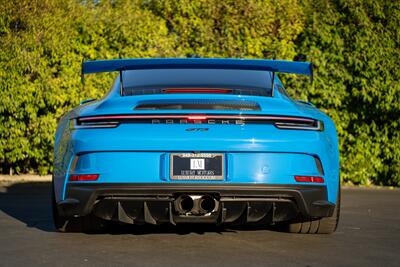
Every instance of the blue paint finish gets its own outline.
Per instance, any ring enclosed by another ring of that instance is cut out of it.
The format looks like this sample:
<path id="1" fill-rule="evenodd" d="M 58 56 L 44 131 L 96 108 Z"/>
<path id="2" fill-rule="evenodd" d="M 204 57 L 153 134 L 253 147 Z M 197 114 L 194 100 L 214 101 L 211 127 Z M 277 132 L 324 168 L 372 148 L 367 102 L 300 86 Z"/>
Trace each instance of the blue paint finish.
<path id="1" fill-rule="evenodd" d="M 248 183 L 271 184 L 290 184 L 294 183 L 294 175 L 309 175 L 318 176 L 320 175 L 317 169 L 312 155 L 296 153 L 250 153 L 246 152 L 230 153 L 226 153 L 226 170 L 228 170 L 229 178 L 222 181 L 175 181 L 170 179 L 169 168 L 165 170 L 166 164 L 162 161 L 170 156 L 160 152 L 94 152 L 81 155 L 72 174 L 100 174 L 98 181 L 87 183 L 158 183 L 162 182 L 213 183 Z M 89 168 L 80 162 L 89 160 L 94 163 Z M 330 197 L 333 202 L 336 199 Z"/>
<path id="2" fill-rule="evenodd" d="M 169 154 L 165 153 L 162 153 L 160 157 L 160 179 L 164 181 L 168 180 L 169 170 Z"/>
<path id="3" fill-rule="evenodd" d="M 283 130 L 279 129 L 272 125 L 204 125 L 156 124 L 122 124 L 116 128 L 100 129 L 87 129 L 77 130 L 71 140 L 75 149 L 75 153 L 79 154 L 96 151 L 213 151 L 219 151 L 262 152 L 266 151 L 273 152 L 293 152 L 300 153 L 319 154 L 324 147 L 320 146 L 320 142 L 322 142 L 324 133 L 315 131 Z M 209 131 L 185 131 L 193 127 L 207 127 Z"/>
<path id="4" fill-rule="evenodd" d="M 293 175 L 320 175 L 318 171 L 313 157 L 318 157 L 323 165 L 325 184 L 328 190 L 328 200 L 336 204 L 339 181 L 339 156 L 337 135 L 334 123 L 327 115 L 312 106 L 294 101 L 275 90 L 272 97 L 241 95 L 207 94 L 150 94 L 131 96 L 121 96 L 119 79 L 117 78 L 110 92 L 102 99 L 79 106 L 66 115 L 60 122 L 57 130 L 55 146 L 55 172 L 57 200 L 65 198 L 68 173 L 74 156 L 80 157 L 72 174 L 100 174 L 99 180 L 87 183 L 225 183 L 296 184 Z M 295 116 L 311 118 L 323 121 L 325 127 L 324 131 L 288 130 L 279 129 L 272 125 L 264 124 L 230 125 L 193 124 L 189 125 L 171 124 L 122 124 L 115 128 L 105 128 L 69 130 L 69 120 L 81 116 L 92 116 L 118 114 L 144 114 L 142 113 L 202 114 L 212 113 L 223 114 L 249 114 Z M 124 60 L 84 62 L 83 67 L 84 73 L 91 73 L 126 69 L 181 68 L 239 69 L 263 71 L 277 71 L 312 75 L 310 63 L 255 60 L 213 59 L 130 59 Z M 226 176 L 224 181 L 170 181 L 170 153 L 189 152 L 193 151 L 225 153 L 225 166 Z M 136 105 L 144 103 L 178 103 L 192 101 L 205 102 L 210 100 L 225 103 L 247 101 L 259 105 L 260 111 L 210 110 L 133 110 Z M 192 127 L 207 127 L 209 131 L 185 131 Z M 283 86 L 276 75 L 275 82 Z"/>
<path id="5" fill-rule="evenodd" d="M 233 178 L 233 164 L 230 163 L 233 162 L 233 155 L 231 153 L 227 153 L 225 159 L 226 178 L 226 181 L 231 181 Z"/>
<path id="6" fill-rule="evenodd" d="M 68 165 L 66 172 L 65 179 L 64 177 L 64 182 L 62 191 L 62 195 L 61 200 L 65 200 L 66 196 L 66 192 L 67 186 L 68 178 L 70 174 L 69 172 L 70 172 L 71 165 L 74 159 L 74 157 L 71 157 L 71 158 Z"/>
<path id="7" fill-rule="evenodd" d="M 78 108 L 73 116 L 90 116 L 106 114 L 155 114 L 160 113 L 160 111 L 154 110 L 133 110 L 137 105 L 144 101 L 149 104 L 152 101 L 158 102 L 161 101 L 166 102 L 170 100 L 177 102 L 181 100 L 184 101 L 188 98 L 188 94 L 156 94 L 154 95 L 148 95 L 126 96 L 122 97 L 118 96 L 113 97 L 109 96 L 102 100 L 94 103 L 89 103 L 87 106 Z M 218 114 L 236 114 L 240 113 L 253 114 L 274 114 L 300 116 L 310 116 L 310 110 L 303 108 L 296 103 L 288 100 L 276 97 L 268 97 L 237 95 L 224 95 L 216 94 L 212 95 L 204 94 L 190 94 L 190 97 L 195 100 L 209 99 L 231 101 L 249 101 L 258 103 L 262 112 L 258 111 L 247 111 L 223 110 L 217 111 Z M 206 111 L 208 110 L 168 110 L 168 113 L 172 114 L 181 113 L 197 113 L 216 112 L 215 110 Z M 321 117 L 326 116 L 322 113 L 316 113 L 314 117 Z"/>

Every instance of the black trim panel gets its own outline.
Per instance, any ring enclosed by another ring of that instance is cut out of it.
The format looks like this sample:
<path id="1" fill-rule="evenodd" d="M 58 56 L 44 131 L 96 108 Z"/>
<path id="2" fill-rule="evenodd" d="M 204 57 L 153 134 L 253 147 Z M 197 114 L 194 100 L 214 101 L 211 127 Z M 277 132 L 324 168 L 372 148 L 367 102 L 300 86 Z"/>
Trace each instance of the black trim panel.
<path id="1" fill-rule="evenodd" d="M 144 214 L 151 214 L 150 207 L 153 205 L 168 205 L 164 207 L 168 211 L 168 206 L 181 194 L 207 194 L 212 195 L 219 199 L 221 204 L 227 206 L 233 203 L 241 203 L 244 210 L 249 208 L 251 202 L 253 206 L 262 203 L 270 203 L 275 210 L 275 205 L 288 204 L 298 213 L 301 213 L 304 217 L 316 218 L 332 216 L 335 205 L 327 201 L 327 193 L 326 186 L 320 185 L 292 185 L 242 184 L 198 184 L 192 183 L 188 184 L 176 183 L 131 183 L 127 184 L 87 183 L 68 183 L 67 188 L 66 199 L 58 203 L 60 212 L 67 216 L 84 216 L 99 208 L 103 204 L 104 208 L 115 209 L 122 209 L 123 203 L 130 202 L 134 202 L 143 208 Z M 206 220 L 198 217 L 197 221 Z M 247 213 L 242 210 L 240 214 Z M 223 215 L 219 214 L 215 219 Z M 108 202 L 107 206 L 103 203 Z M 175 220 L 170 218 L 171 222 Z"/>

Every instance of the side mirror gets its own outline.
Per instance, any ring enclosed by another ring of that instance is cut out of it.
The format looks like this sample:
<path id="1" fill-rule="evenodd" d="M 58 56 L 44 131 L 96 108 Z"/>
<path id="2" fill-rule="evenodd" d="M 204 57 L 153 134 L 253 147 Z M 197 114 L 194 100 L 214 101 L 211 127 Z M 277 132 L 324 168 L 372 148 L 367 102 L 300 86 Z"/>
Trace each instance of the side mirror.
<path id="1" fill-rule="evenodd" d="M 316 106 L 310 102 L 302 100 L 296 100 L 297 102 L 308 105 L 314 107 Z"/>
<path id="2" fill-rule="evenodd" d="M 81 105 L 97 100 L 93 98 L 88 98 L 90 99 L 86 99 L 80 102 L 80 106 Z"/>

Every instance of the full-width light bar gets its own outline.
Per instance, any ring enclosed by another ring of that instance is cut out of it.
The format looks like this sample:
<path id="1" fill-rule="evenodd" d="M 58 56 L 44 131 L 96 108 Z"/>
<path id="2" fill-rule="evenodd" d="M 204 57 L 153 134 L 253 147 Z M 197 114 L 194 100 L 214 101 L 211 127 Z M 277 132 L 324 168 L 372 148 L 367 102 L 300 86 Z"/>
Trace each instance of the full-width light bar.
<path id="1" fill-rule="evenodd" d="M 302 130 L 323 131 L 324 127 L 321 121 L 309 118 L 299 117 L 274 116 L 262 115 L 252 115 L 204 114 L 140 114 L 136 115 L 106 115 L 86 117 L 81 117 L 71 120 L 70 127 L 71 130 L 77 129 L 98 128 L 113 128 L 117 127 L 122 123 L 128 123 L 175 124 L 186 124 L 190 123 L 211 124 L 245 124 L 262 123 L 271 124 L 280 129 Z"/>
<path id="2" fill-rule="evenodd" d="M 200 116 L 198 115 L 178 115 L 173 114 L 169 115 L 155 114 L 147 114 L 143 115 L 105 115 L 89 117 L 80 117 L 79 120 L 81 122 L 88 122 L 106 120 L 111 120 L 132 119 L 186 119 L 192 116 Z M 245 115 L 217 115 L 207 114 L 207 119 L 229 119 L 252 120 L 275 120 L 293 122 L 293 121 L 313 123 L 315 120 L 307 118 L 295 117 L 273 116 L 267 116 Z"/>

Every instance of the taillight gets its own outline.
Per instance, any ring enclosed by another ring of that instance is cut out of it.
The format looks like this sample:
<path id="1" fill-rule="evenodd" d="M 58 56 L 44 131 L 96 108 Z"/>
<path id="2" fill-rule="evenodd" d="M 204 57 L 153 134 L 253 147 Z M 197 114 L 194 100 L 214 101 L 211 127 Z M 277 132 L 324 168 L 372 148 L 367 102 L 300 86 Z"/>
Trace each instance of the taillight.
<path id="1" fill-rule="evenodd" d="M 116 121 L 111 121 L 107 120 L 103 121 L 82 121 L 78 119 L 71 119 L 70 122 L 70 128 L 71 130 L 76 129 L 95 128 L 114 128 L 118 126 L 120 122 Z"/>
<path id="2" fill-rule="evenodd" d="M 304 130 L 310 130 L 319 131 L 323 131 L 324 127 L 323 122 L 318 120 L 313 120 L 312 122 L 308 121 L 290 122 L 277 122 L 274 124 L 277 128 L 282 129 Z"/>
<path id="3" fill-rule="evenodd" d="M 294 176 L 296 182 L 301 182 L 318 183 L 324 183 L 324 179 L 322 177 L 318 176 Z"/>
<path id="4" fill-rule="evenodd" d="M 98 180 L 99 176 L 99 174 L 81 174 L 77 175 L 70 175 L 69 177 L 69 181 L 94 181 Z"/>

